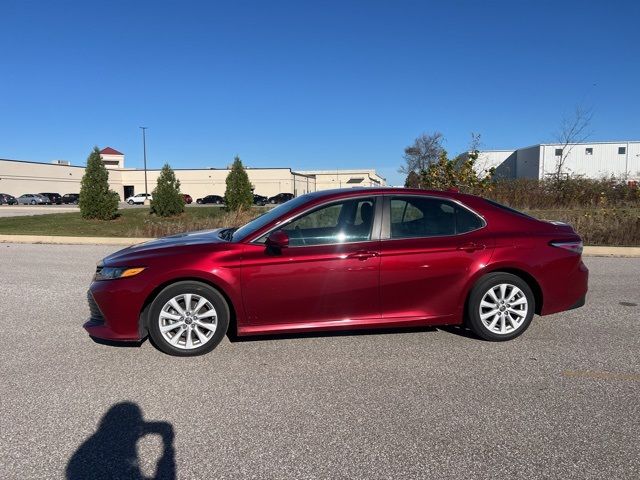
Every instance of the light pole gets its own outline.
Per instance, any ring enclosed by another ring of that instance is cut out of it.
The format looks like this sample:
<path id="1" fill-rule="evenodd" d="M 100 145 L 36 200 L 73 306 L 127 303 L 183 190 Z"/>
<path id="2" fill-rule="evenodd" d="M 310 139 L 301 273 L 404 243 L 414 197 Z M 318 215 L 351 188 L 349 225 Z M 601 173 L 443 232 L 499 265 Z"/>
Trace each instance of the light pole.
<path id="1" fill-rule="evenodd" d="M 147 173 L 146 151 L 146 131 L 147 127 L 138 127 L 142 130 L 143 136 L 143 147 L 144 169 L 145 191 L 145 199 L 144 203 L 146 204 L 148 199 L 147 200 L 148 194 Z"/>

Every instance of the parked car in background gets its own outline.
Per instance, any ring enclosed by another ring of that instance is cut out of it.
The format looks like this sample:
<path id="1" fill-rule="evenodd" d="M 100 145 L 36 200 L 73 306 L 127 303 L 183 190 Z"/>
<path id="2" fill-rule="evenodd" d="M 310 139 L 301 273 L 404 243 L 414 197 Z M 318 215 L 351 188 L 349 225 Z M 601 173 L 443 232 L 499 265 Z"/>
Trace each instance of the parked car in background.
<path id="1" fill-rule="evenodd" d="M 126 199 L 125 201 L 129 204 L 131 205 L 138 204 L 144 204 L 145 200 L 145 199 L 152 200 L 152 195 L 150 194 L 140 193 Z"/>
<path id="2" fill-rule="evenodd" d="M 0 193 L 0 205 L 5 204 L 9 205 L 13 205 L 18 204 L 17 200 L 14 196 L 7 194 Z"/>
<path id="3" fill-rule="evenodd" d="M 79 202 L 80 195 L 75 193 L 69 193 L 62 196 L 61 200 L 63 204 L 78 204 Z"/>
<path id="4" fill-rule="evenodd" d="M 294 195 L 290 193 L 280 193 L 276 195 L 268 198 L 268 203 L 273 204 L 281 204 L 286 202 L 294 198 Z"/>
<path id="5" fill-rule="evenodd" d="M 38 194 L 24 194 L 17 198 L 18 204 L 33 205 L 43 205 L 52 203 L 48 198 Z"/>
<path id="6" fill-rule="evenodd" d="M 42 192 L 38 194 L 46 197 L 50 200 L 51 204 L 55 204 L 59 205 L 62 204 L 62 198 L 60 194 L 58 193 L 44 193 Z"/>
<path id="7" fill-rule="evenodd" d="M 239 227 L 179 234 L 126 248 L 100 261 L 88 295 L 91 318 L 83 327 L 93 336 L 111 340 L 140 341 L 148 334 L 165 353 L 182 356 L 202 354 L 214 349 L 232 327 L 236 336 L 387 327 L 465 325 L 483 339 L 494 341 L 513 340 L 527 329 L 535 314 L 546 315 L 584 306 L 588 283 L 588 270 L 582 261 L 582 240 L 572 227 L 564 223 L 539 220 L 480 197 L 458 193 L 397 188 L 356 188 L 315 192 L 300 196 Z M 550 335 L 544 335 L 535 341 L 545 341 Z"/>
<path id="8" fill-rule="evenodd" d="M 195 201 L 199 204 L 215 204 L 220 205 L 224 204 L 224 198 L 218 195 L 207 195 L 207 196 L 198 199 Z"/>
<path id="9" fill-rule="evenodd" d="M 259 206 L 265 206 L 268 200 L 268 197 L 256 194 L 254 194 L 253 197 L 253 204 Z"/>
<path id="10" fill-rule="evenodd" d="M 185 204 L 191 204 L 193 201 L 192 197 L 188 194 L 182 194 L 182 197 Z"/>

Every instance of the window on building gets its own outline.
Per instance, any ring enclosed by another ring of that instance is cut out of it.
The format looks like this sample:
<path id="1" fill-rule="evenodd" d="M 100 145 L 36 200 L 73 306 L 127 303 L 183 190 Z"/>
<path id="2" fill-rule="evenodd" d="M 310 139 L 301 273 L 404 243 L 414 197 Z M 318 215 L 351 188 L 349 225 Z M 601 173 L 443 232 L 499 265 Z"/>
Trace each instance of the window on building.
<path id="1" fill-rule="evenodd" d="M 626 147 L 618 147 L 618 154 L 621 155 L 625 155 L 626 153 Z"/>
<path id="2" fill-rule="evenodd" d="M 593 155 L 593 148 L 586 148 L 585 150 L 585 154 L 588 155 Z"/>
<path id="3" fill-rule="evenodd" d="M 562 148 L 556 148 L 555 151 L 555 156 L 562 156 L 563 150 Z"/>

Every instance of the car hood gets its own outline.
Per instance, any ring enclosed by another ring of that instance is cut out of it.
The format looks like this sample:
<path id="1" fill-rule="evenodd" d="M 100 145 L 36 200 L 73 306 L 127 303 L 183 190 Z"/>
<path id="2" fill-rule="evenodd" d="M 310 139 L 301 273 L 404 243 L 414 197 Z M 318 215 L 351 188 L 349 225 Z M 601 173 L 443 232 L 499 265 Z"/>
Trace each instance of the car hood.
<path id="1" fill-rule="evenodd" d="M 104 258 L 102 263 L 105 265 L 113 264 L 132 259 L 140 259 L 154 254 L 163 253 L 168 253 L 167 250 L 181 247 L 207 244 L 209 245 L 218 244 L 221 246 L 229 243 L 221 239 L 218 234 L 223 229 L 213 229 L 183 233 L 170 236 L 164 237 L 128 247 L 112 254 Z"/>

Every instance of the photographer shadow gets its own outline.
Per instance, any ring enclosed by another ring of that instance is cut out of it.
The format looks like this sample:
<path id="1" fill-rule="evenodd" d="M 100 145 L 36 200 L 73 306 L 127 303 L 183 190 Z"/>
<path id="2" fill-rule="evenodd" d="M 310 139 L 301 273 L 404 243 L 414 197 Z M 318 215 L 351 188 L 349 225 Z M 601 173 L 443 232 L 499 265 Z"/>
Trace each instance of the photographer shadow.
<path id="1" fill-rule="evenodd" d="M 137 449 L 137 442 L 147 435 L 160 435 L 163 443 L 163 452 L 157 462 L 154 479 L 172 480 L 176 478 L 175 454 L 173 445 L 174 435 L 172 424 L 165 422 L 147 422 L 143 418 L 141 409 L 136 403 L 123 402 L 112 406 L 102 418 L 98 430 L 79 447 L 68 462 L 65 476 L 69 480 L 92 479 L 125 479 L 140 480 L 148 478 L 141 472 Z"/>

